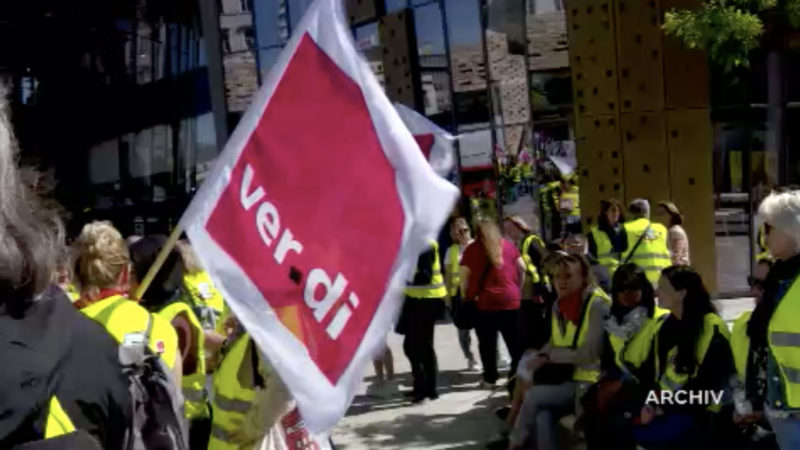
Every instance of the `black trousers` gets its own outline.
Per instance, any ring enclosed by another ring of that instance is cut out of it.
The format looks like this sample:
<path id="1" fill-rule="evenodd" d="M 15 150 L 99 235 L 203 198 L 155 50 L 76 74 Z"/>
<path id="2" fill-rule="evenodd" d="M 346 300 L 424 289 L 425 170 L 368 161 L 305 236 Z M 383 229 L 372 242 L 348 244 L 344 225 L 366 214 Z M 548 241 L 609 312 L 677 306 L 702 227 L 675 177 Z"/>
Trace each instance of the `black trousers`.
<path id="1" fill-rule="evenodd" d="M 438 368 L 437 359 L 434 347 L 434 331 L 436 321 L 443 318 L 445 307 L 443 299 L 421 299 L 406 297 L 401 320 L 403 321 L 405 337 L 403 345 L 404 352 L 409 360 L 411 366 L 413 379 L 413 390 L 416 396 L 432 396 L 437 394 L 437 382 Z"/>
<path id="2" fill-rule="evenodd" d="M 520 308 L 518 316 L 518 330 L 519 344 L 523 353 L 528 349 L 537 349 L 544 345 L 549 339 L 549 329 L 546 323 L 545 304 L 529 300 L 523 299 L 520 304 Z"/>
<path id="3" fill-rule="evenodd" d="M 500 311 L 479 311 L 476 323 L 476 332 L 478 340 L 481 360 L 483 367 L 483 380 L 489 383 L 495 383 L 499 377 L 497 366 L 497 338 L 498 332 L 501 334 L 512 359 L 510 374 L 515 374 L 521 354 L 518 326 L 518 310 L 502 310 Z"/>

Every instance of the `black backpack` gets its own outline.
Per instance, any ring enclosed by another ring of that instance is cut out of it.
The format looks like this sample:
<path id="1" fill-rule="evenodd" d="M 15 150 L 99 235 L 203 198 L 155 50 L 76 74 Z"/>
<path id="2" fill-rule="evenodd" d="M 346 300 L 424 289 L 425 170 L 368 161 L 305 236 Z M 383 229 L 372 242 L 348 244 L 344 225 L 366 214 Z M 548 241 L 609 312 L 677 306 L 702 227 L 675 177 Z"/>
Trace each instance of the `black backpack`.
<path id="1" fill-rule="evenodd" d="M 176 387 L 169 370 L 160 357 L 148 349 L 153 318 L 150 314 L 146 331 L 142 333 L 128 334 L 119 347 L 119 360 L 125 374 L 130 380 L 129 391 L 131 396 L 132 422 L 126 437 L 125 449 L 130 450 L 188 450 L 187 425 L 184 416 L 183 396 Z"/>

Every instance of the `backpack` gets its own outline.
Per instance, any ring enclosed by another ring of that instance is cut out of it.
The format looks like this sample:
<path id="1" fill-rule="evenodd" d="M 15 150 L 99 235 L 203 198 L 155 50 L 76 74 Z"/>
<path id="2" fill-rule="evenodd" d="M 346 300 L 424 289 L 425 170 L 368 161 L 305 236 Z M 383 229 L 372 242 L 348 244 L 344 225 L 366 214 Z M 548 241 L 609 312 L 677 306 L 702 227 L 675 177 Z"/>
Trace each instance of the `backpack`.
<path id="1" fill-rule="evenodd" d="M 182 395 L 173 382 L 170 371 L 159 356 L 150 351 L 148 346 L 153 318 L 149 316 L 146 332 L 126 334 L 119 348 L 119 359 L 124 374 L 128 377 L 132 411 L 132 421 L 125 440 L 125 450 L 188 450 L 187 435 L 187 426 L 184 419 L 184 401 Z"/>

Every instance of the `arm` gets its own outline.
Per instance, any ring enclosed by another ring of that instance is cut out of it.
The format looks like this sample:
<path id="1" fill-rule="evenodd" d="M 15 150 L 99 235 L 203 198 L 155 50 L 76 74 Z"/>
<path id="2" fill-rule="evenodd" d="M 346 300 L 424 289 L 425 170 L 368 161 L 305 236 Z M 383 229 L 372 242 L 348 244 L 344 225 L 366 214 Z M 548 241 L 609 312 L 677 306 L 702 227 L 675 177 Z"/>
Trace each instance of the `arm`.
<path id="1" fill-rule="evenodd" d="M 253 405 L 246 415 L 244 426 L 256 432 L 259 437 L 265 435 L 291 409 L 292 399 L 286 387 L 277 374 L 267 362 L 266 357 L 259 351 L 259 370 L 265 381 L 265 388 L 256 388 L 256 394 Z"/>
<path id="2" fill-rule="evenodd" d="M 519 279 L 520 281 L 519 285 L 521 291 L 526 283 L 526 277 L 527 271 L 525 262 L 522 257 L 518 257 L 516 261 Z"/>
<path id="3" fill-rule="evenodd" d="M 445 299 L 449 306 L 451 300 L 450 295 L 450 288 L 453 275 L 452 272 L 451 267 L 449 263 L 452 251 L 449 247 L 445 254 L 444 262 L 445 260 L 444 269 L 444 278 L 445 286 L 447 287 L 447 291 Z"/>
<path id="4" fill-rule="evenodd" d="M 585 364 L 600 360 L 603 348 L 604 340 L 604 323 L 610 307 L 604 302 L 596 301 L 591 306 L 588 327 L 586 337 L 585 345 L 573 350 L 568 348 L 552 348 L 550 351 L 550 361 L 558 363 Z"/>

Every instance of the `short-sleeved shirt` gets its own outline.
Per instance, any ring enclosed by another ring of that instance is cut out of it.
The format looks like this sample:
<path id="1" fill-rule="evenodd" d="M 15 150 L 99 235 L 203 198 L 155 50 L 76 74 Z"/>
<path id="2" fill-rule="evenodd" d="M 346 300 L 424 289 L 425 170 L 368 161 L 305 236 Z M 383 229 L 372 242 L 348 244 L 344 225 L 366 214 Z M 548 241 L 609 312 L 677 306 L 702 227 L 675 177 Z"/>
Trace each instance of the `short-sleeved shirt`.
<path id="1" fill-rule="evenodd" d="M 519 308 L 521 295 L 520 288 L 521 279 L 517 265 L 517 261 L 520 255 L 515 245 L 504 239 L 501 242 L 503 263 L 501 267 L 496 267 L 491 264 L 482 243 L 477 241 L 469 245 L 465 250 L 460 264 L 469 268 L 470 272 L 467 290 L 467 299 L 477 298 L 478 309 L 487 311 L 500 310 L 511 310 Z"/>

